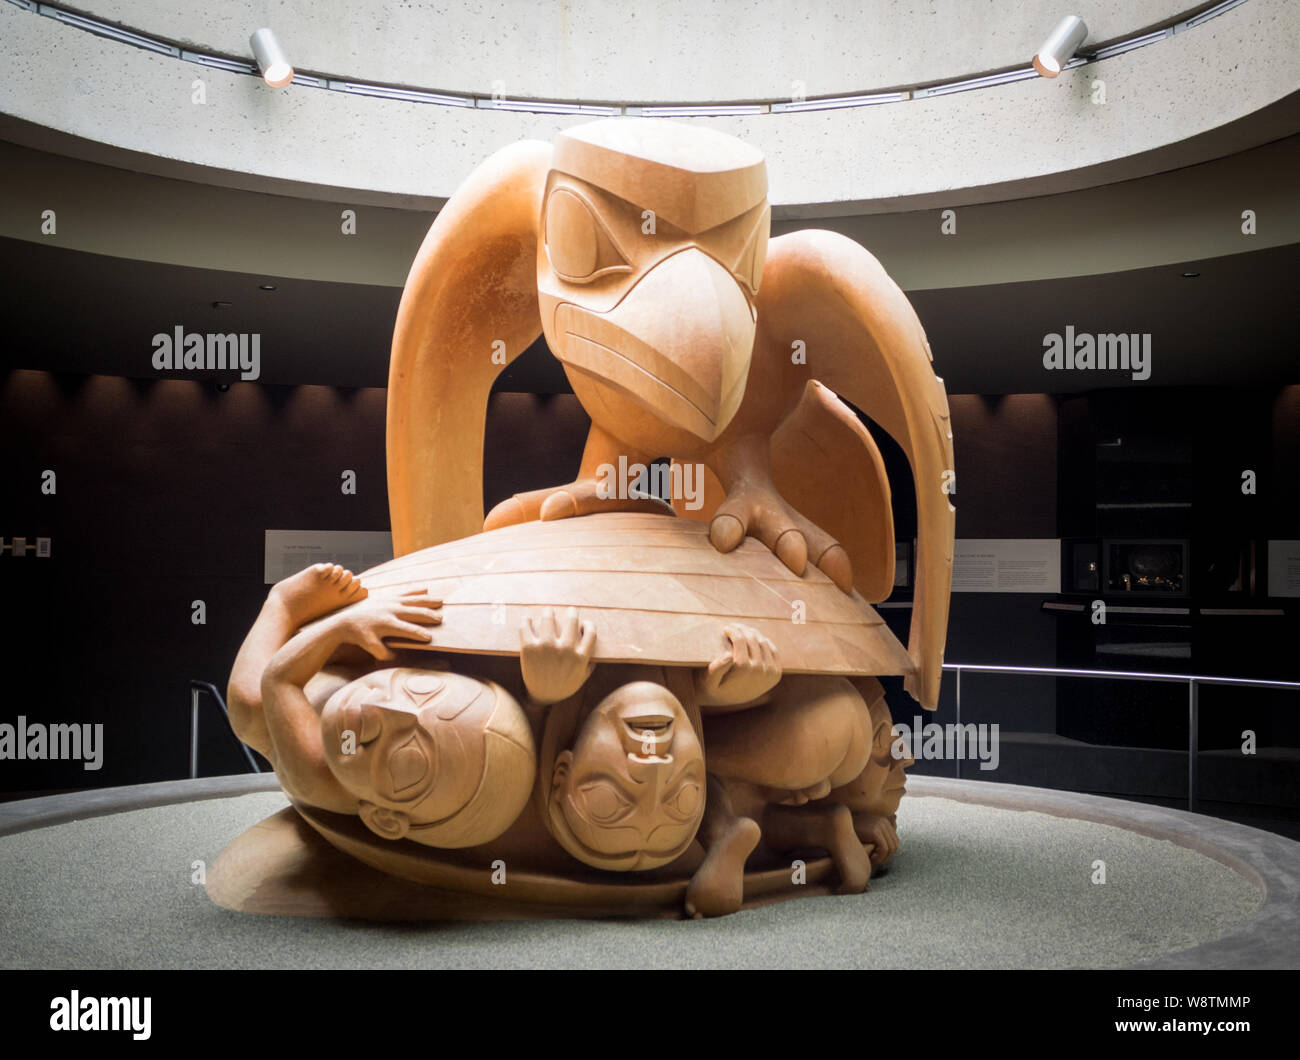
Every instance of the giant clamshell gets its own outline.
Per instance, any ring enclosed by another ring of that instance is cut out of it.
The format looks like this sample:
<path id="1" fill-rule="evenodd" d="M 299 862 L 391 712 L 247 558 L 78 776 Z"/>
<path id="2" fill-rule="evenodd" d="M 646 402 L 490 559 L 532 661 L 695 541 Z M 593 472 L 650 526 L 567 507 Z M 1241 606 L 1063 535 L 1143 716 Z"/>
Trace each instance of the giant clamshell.
<path id="1" fill-rule="evenodd" d="M 731 553 L 719 553 L 709 542 L 707 524 L 664 514 L 603 513 L 548 522 L 531 522 L 493 530 L 407 554 L 362 573 L 361 580 L 370 594 L 387 595 L 422 588 L 443 601 L 443 624 L 435 629 L 431 650 L 499 655 L 519 655 L 519 628 L 525 618 L 573 607 L 597 628 L 595 661 L 705 667 L 724 645 L 722 627 L 738 622 L 756 629 L 775 643 L 784 672 L 858 676 L 911 674 L 911 658 L 874 609 L 856 592 L 847 595 L 810 563 L 803 576 L 794 575 L 768 548 L 748 537 Z"/>

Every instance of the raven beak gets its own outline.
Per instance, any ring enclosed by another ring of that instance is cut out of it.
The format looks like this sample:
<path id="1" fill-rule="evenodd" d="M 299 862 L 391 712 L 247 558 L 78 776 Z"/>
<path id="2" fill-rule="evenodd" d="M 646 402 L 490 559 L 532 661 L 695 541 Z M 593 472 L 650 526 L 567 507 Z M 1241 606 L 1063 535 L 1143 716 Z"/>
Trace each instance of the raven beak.
<path id="1" fill-rule="evenodd" d="M 600 315 L 567 301 L 556 307 L 555 322 L 559 348 L 555 352 L 568 370 L 578 371 L 627 394 L 664 421 L 689 432 L 705 442 L 713 442 L 729 424 L 744 396 L 756 327 L 756 316 L 736 279 L 719 263 L 694 246 L 666 258 L 644 275 L 612 310 Z"/>

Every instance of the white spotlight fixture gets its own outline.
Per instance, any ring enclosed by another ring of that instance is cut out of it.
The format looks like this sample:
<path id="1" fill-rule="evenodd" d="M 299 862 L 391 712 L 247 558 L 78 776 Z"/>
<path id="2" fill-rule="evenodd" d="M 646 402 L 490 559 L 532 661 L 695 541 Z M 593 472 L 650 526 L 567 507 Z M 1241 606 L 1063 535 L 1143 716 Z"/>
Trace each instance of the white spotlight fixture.
<path id="1" fill-rule="evenodd" d="M 1056 78 L 1087 37 L 1087 26 L 1077 15 L 1068 15 L 1059 22 L 1033 58 L 1033 66 L 1040 75 L 1049 78 Z"/>
<path id="2" fill-rule="evenodd" d="M 275 88 L 285 87 L 293 80 L 294 70 L 272 30 L 268 28 L 259 28 L 250 38 L 250 45 L 260 71 L 267 84 Z"/>

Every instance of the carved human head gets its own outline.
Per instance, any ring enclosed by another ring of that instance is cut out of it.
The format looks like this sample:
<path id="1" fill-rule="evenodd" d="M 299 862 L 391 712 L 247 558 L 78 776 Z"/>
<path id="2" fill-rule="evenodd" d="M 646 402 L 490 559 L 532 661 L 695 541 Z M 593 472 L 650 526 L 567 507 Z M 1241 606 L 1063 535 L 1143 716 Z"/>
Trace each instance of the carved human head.
<path id="1" fill-rule="evenodd" d="M 489 841 L 507 829 L 525 806 L 534 782 L 536 756 L 530 727 L 518 702 L 497 684 L 452 673 L 409 668 L 387 668 L 370 672 L 336 690 L 324 704 L 320 720 L 325 755 L 332 774 L 359 800 L 361 820 L 375 833 L 387 839 L 407 838 L 436 847 L 465 847 Z"/>
<path id="2" fill-rule="evenodd" d="M 706 777 L 703 752 L 698 736 L 679 700 L 666 687 L 651 681 L 634 681 L 618 687 L 598 702 L 584 718 L 571 747 L 556 755 L 544 813 L 552 834 L 570 854 L 592 867 L 624 871 L 650 868 L 673 861 L 688 848 L 697 831 L 704 809 Z"/>
<path id="3" fill-rule="evenodd" d="M 864 702 L 869 701 L 868 709 L 871 726 L 871 746 L 868 762 L 858 777 L 832 792 L 832 798 L 849 806 L 851 810 L 890 818 L 896 813 L 905 789 L 905 769 L 914 763 L 905 751 L 903 743 L 896 739 L 891 713 L 878 683 L 873 679 L 863 679 L 859 686 Z"/>

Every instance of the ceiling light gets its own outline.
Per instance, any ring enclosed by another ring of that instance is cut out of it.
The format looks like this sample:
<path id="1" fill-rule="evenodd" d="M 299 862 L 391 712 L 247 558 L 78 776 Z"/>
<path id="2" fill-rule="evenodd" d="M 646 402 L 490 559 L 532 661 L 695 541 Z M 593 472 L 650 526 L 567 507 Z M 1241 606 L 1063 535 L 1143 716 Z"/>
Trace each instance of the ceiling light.
<path id="1" fill-rule="evenodd" d="M 250 38 L 250 45 L 258 66 L 266 83 L 272 87 L 286 87 L 293 79 L 294 71 L 272 30 L 268 28 L 259 28 Z"/>
<path id="2" fill-rule="evenodd" d="M 1033 58 L 1033 66 L 1040 75 L 1050 78 L 1055 78 L 1071 59 L 1087 37 L 1087 27 L 1078 16 L 1068 15 L 1060 21 Z"/>

